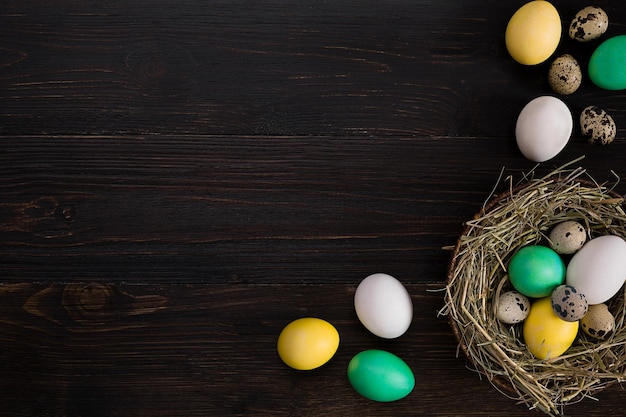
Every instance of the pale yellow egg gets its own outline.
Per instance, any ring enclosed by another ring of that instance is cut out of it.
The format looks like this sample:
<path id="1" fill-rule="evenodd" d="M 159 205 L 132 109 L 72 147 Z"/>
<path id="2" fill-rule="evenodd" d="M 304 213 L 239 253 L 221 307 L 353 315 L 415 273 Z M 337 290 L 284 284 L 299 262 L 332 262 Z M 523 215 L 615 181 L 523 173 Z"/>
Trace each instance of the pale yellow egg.
<path id="1" fill-rule="evenodd" d="M 505 41 L 507 49 L 514 60 L 525 65 L 537 65 L 548 59 L 556 50 L 560 41 L 562 28 L 560 16 L 556 8 L 549 2 L 542 0 L 536 0 L 527 3 L 516 11 L 509 21 L 505 33 Z"/>

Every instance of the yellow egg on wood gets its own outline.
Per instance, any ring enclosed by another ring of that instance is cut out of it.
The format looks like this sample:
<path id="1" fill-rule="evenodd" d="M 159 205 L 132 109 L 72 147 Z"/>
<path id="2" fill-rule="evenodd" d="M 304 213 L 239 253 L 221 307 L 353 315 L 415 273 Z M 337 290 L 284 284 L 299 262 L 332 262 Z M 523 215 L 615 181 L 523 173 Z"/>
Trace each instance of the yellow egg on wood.
<path id="1" fill-rule="evenodd" d="M 549 2 L 542 0 L 535 0 L 525 4 L 514 13 L 508 23 L 505 34 L 505 41 L 507 49 L 513 59 L 522 65 L 537 65 L 548 59 L 558 47 L 561 37 L 562 26 L 560 16 L 556 8 Z"/>
<path id="2" fill-rule="evenodd" d="M 326 321 L 321 319 L 310 317 L 305 317 L 293 321 L 286 326 L 280 334 L 277 343 L 277 350 L 279 355 L 283 362 L 294 369 L 303 370 L 311 370 L 320 367 L 331 359 L 338 349 L 340 339 L 337 331 L 333 325 Z"/>

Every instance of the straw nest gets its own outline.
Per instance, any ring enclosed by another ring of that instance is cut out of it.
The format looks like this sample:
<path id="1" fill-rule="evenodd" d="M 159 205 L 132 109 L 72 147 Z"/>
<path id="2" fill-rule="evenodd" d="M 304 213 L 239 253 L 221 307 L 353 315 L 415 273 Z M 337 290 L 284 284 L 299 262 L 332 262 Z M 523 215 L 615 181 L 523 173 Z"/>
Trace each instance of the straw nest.
<path id="1" fill-rule="evenodd" d="M 585 170 L 579 169 L 569 171 L 558 170 L 543 178 L 526 180 L 525 184 L 514 186 L 509 178 L 507 191 L 490 199 L 474 219 L 465 223 L 465 228 L 455 247 L 449 270 L 443 314 L 447 315 L 460 347 L 474 367 L 504 393 L 534 409 L 538 409 L 550 415 L 559 415 L 563 410 L 563 406 L 594 395 L 612 383 L 626 381 L 626 312 L 624 288 L 607 303 L 616 320 L 615 332 L 605 340 L 592 339 L 580 331 L 575 342 L 562 356 L 549 360 L 536 360 L 526 348 L 523 341 L 521 324 L 512 326 L 500 323 L 496 318 L 495 303 L 501 293 L 511 289 L 506 273 L 509 259 L 520 247 L 531 244 L 546 244 L 550 228 L 563 221 L 576 220 L 586 228 L 589 238 L 610 234 L 626 237 L 626 215 L 622 207 L 623 199 L 612 191 L 586 177 L 582 179 Z"/>

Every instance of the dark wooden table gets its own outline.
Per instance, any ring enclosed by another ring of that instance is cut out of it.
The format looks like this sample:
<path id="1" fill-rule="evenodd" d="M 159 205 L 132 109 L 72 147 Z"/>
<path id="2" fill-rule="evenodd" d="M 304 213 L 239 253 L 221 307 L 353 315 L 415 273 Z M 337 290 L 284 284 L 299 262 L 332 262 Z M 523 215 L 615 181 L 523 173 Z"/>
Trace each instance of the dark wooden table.
<path id="1" fill-rule="evenodd" d="M 512 61 L 504 48 L 504 26 L 523 1 L 241 1 L 45 1 L 2 1 L 0 12 L 0 411 L 2 416 L 102 417 L 107 416 L 502 416 L 542 415 L 506 397 L 467 366 L 445 317 L 441 316 L 450 246 L 502 177 L 522 178 L 527 172 L 546 173 L 585 154 L 580 164 L 599 182 L 626 177 L 626 93 L 598 90 L 586 80 L 579 91 L 564 99 L 575 117 L 589 104 L 605 108 L 618 123 L 618 138 L 606 148 L 587 144 L 577 129 L 564 152 L 539 166 L 521 157 L 513 137 L 518 111 L 533 97 L 551 93 L 546 81 L 547 64 L 525 68 Z M 403 282 L 412 295 L 415 311 L 411 329 L 399 339 L 386 342 L 368 333 L 358 321 L 352 305 L 356 284 L 373 272 L 387 272 Z M 418 379 L 413 393 L 396 403 L 378 404 L 358 396 L 346 378 L 346 365 L 353 355 L 369 347 L 392 351 L 407 361 Z M 321 317 L 336 325 L 342 341 L 334 360 L 314 372 L 297 372 L 282 363 L 275 352 L 278 334 L 289 321 L 305 316 Z M 615 385 L 597 397 L 565 408 L 567 416 L 621 416 L 626 394 Z M 612 21 L 607 36 L 626 33 L 626 5 L 600 0 Z M 585 65 L 595 45 L 580 45 L 564 37 L 558 51 L 572 53 Z M 586 2 L 555 0 L 565 25 Z M 624 194 L 625 181 L 615 187 Z"/>

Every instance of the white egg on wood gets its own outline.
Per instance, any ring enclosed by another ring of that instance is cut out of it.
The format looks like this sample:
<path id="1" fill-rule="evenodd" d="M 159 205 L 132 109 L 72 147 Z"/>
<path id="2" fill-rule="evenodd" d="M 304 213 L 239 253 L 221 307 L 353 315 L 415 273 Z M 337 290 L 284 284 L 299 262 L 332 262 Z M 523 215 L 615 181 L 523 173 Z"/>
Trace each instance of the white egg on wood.
<path id="1" fill-rule="evenodd" d="M 354 298 L 354 304 L 357 315 L 362 324 L 372 333 L 382 338 L 391 339 L 399 337 L 407 331 L 411 323 L 413 315 L 413 307 L 411 298 L 408 292 L 401 282 L 389 275 L 381 273 L 376 273 L 365 278 L 357 287 Z"/>
<path id="2" fill-rule="evenodd" d="M 528 159 L 535 162 L 544 162 L 554 157 L 563 150 L 572 135 L 573 125 L 572 115 L 566 104 L 558 98 L 553 96 L 540 96 L 527 103 L 518 116 L 515 133 L 518 147 L 523 155 Z"/>

